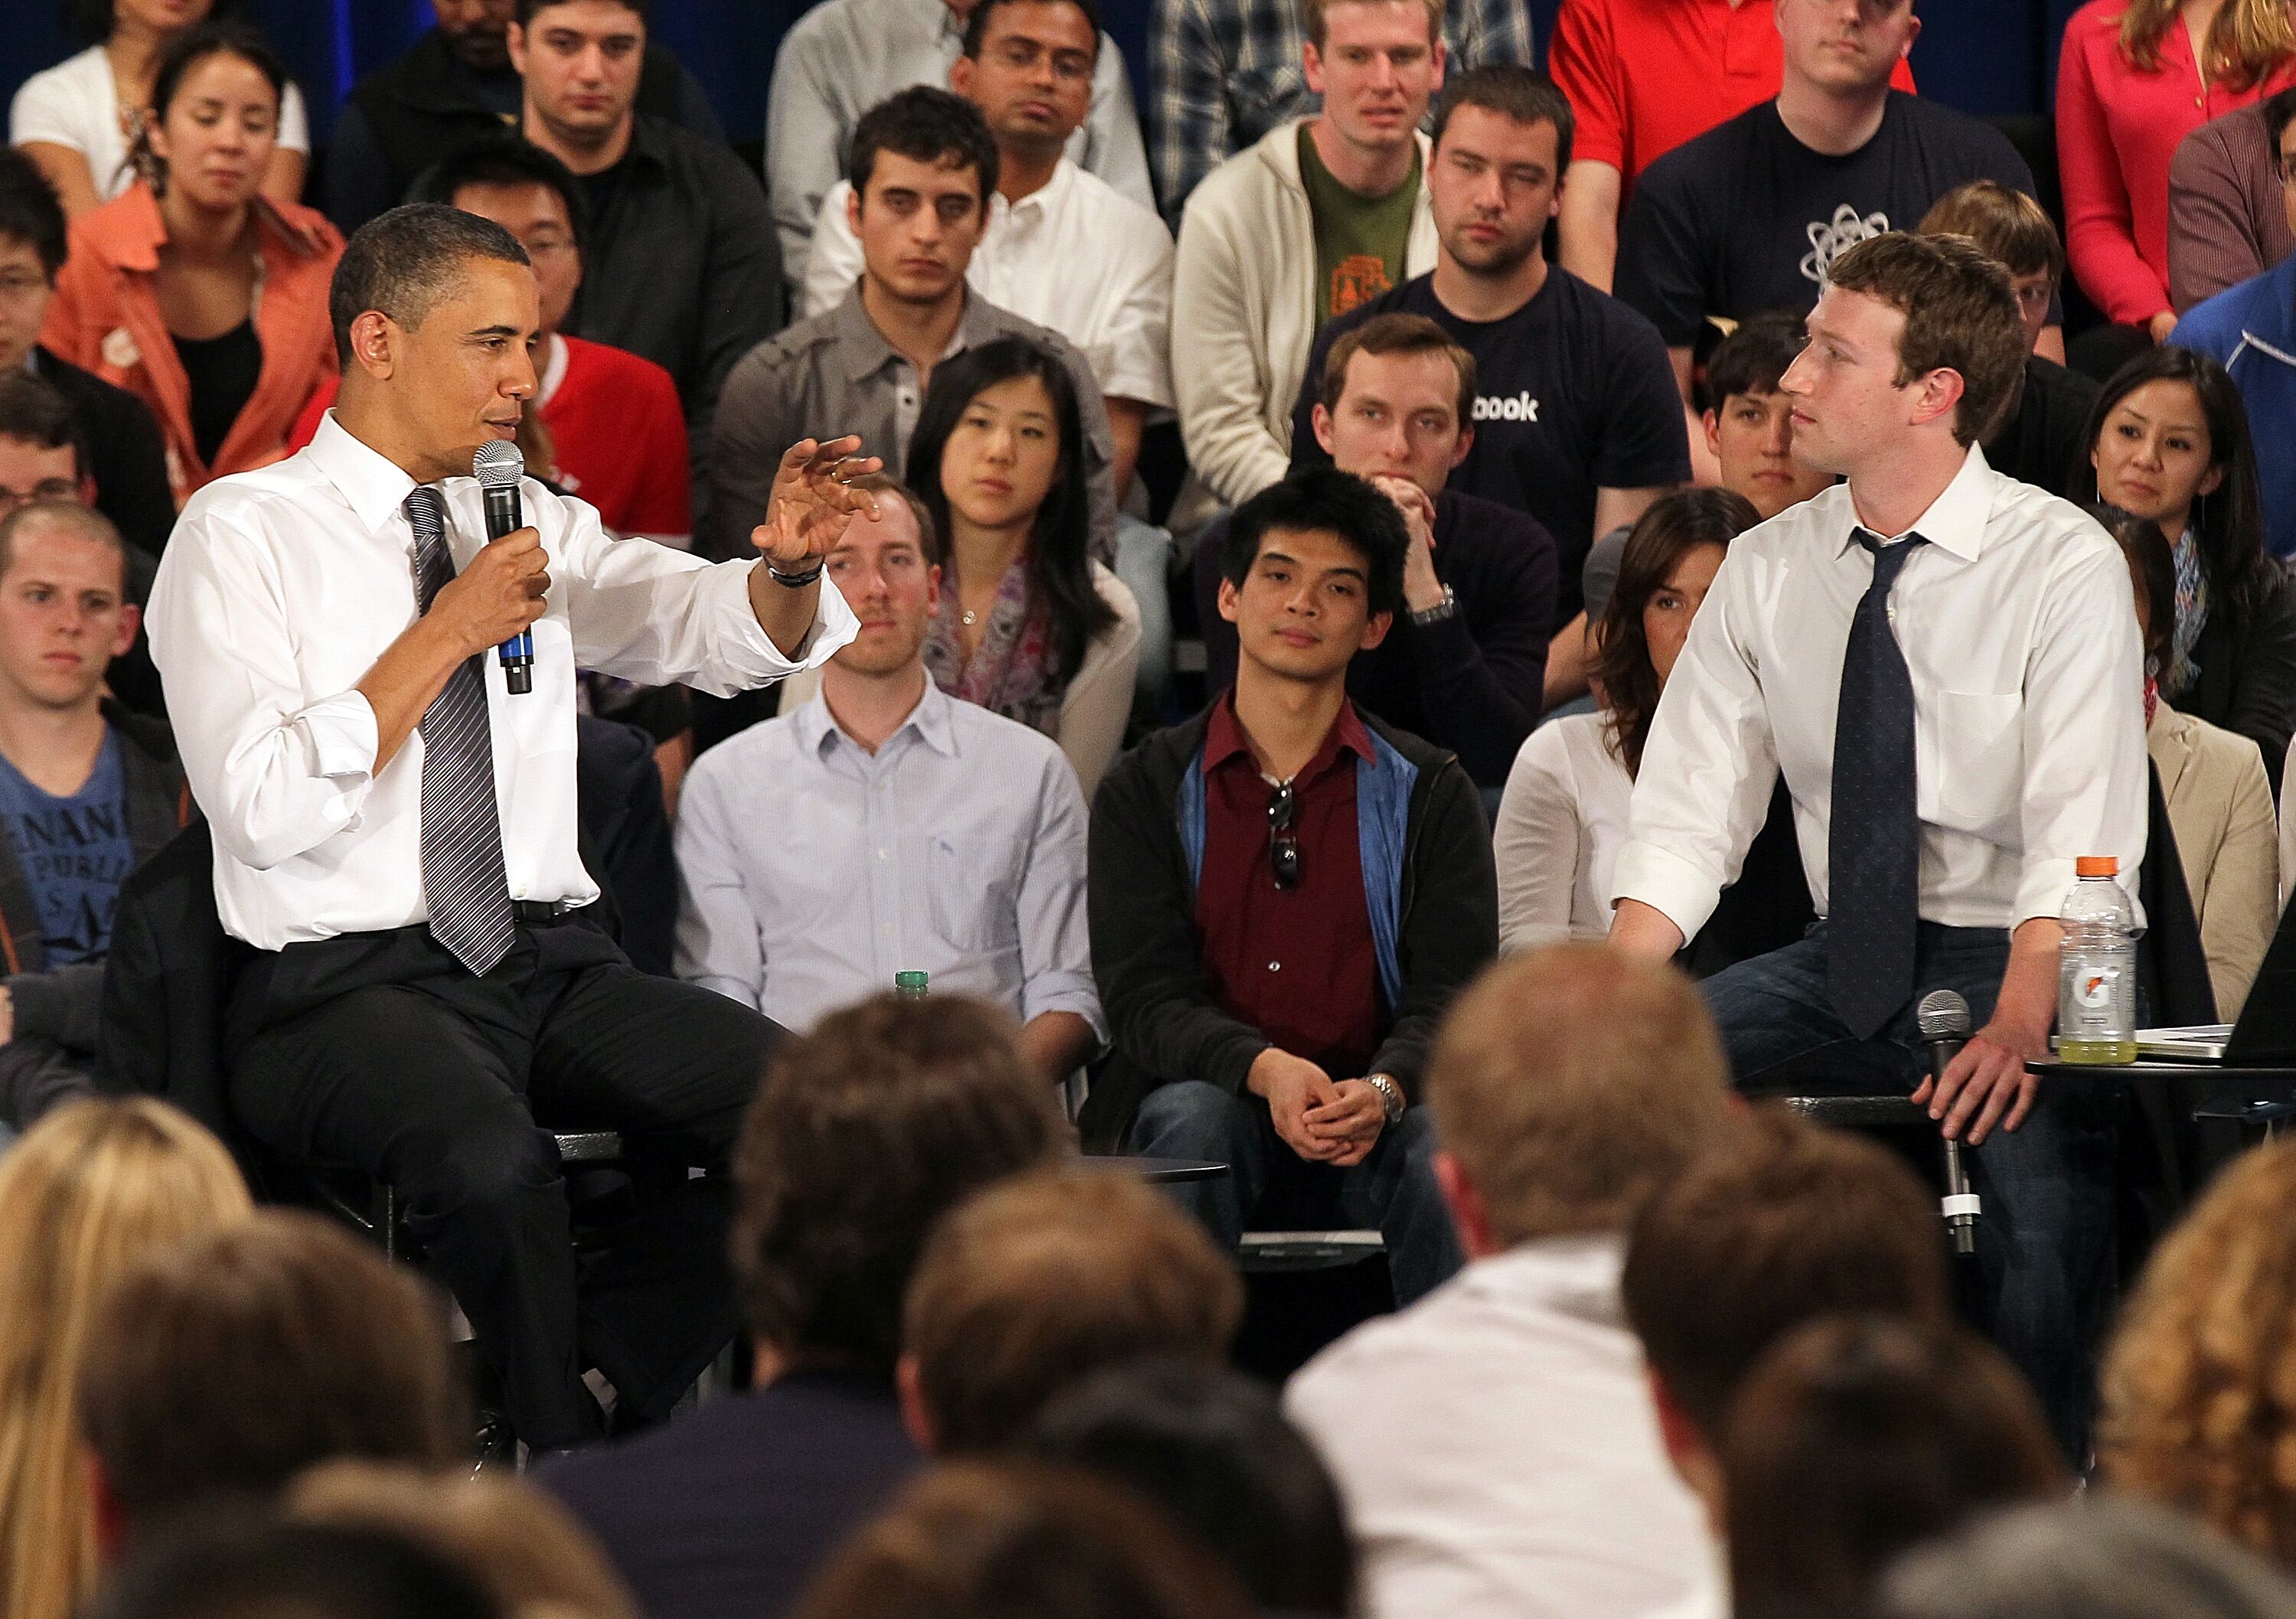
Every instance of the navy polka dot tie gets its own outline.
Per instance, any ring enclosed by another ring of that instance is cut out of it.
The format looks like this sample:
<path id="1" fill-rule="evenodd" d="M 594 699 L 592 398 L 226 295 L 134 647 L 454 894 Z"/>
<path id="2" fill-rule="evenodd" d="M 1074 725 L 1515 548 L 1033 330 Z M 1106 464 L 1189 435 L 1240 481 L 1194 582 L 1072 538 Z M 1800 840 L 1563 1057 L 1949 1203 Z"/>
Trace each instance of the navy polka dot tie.
<path id="1" fill-rule="evenodd" d="M 1894 545 L 1860 527 L 1854 537 L 1874 557 L 1874 579 L 1855 611 L 1846 647 L 1838 705 L 1829 830 L 1828 994 L 1833 1008 L 1856 1039 L 1872 1038 L 1906 1002 L 1913 992 L 1918 900 L 1919 828 L 1916 810 L 1915 707 L 1909 672 L 1889 619 L 1889 596 L 1907 559 L 1924 539 L 1915 534 Z"/>

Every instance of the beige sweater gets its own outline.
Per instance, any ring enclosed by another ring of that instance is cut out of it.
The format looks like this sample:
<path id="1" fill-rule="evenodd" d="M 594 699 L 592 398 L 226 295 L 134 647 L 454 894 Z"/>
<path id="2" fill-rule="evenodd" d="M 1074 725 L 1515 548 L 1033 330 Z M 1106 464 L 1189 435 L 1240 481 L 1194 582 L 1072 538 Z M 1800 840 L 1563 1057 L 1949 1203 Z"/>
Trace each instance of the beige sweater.
<path id="1" fill-rule="evenodd" d="M 2255 743 L 2160 703 L 2147 734 L 2147 748 L 2161 781 L 2162 794 L 2200 929 L 2220 1020 L 2235 1021 L 2278 924 L 2279 853 L 2272 794 Z"/>

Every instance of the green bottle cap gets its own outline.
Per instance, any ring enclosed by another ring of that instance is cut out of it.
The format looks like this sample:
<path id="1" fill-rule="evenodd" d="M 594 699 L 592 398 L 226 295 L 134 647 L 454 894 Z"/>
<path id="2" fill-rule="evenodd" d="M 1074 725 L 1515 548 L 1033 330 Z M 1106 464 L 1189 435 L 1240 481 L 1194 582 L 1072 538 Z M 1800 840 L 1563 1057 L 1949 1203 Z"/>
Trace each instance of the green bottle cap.
<path id="1" fill-rule="evenodd" d="M 916 995 L 925 994 L 928 990 L 928 974 L 922 971 L 901 971 L 894 975 L 894 986 L 898 992 Z"/>

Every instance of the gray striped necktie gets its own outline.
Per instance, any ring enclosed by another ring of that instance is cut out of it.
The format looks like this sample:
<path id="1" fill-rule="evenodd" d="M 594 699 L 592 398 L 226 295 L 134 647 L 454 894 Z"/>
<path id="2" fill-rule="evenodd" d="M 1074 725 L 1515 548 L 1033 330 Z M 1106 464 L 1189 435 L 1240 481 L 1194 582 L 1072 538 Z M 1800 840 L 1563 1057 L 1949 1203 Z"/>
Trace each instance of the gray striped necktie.
<path id="1" fill-rule="evenodd" d="M 514 914 L 506 883 L 481 653 L 462 662 L 417 726 L 423 744 L 421 785 L 421 870 L 433 937 L 475 974 L 483 974 L 500 960 L 515 940 Z M 416 541 L 415 581 L 420 611 L 427 612 L 439 590 L 455 576 L 445 534 L 443 497 L 435 487 L 417 486 L 404 503 Z"/>

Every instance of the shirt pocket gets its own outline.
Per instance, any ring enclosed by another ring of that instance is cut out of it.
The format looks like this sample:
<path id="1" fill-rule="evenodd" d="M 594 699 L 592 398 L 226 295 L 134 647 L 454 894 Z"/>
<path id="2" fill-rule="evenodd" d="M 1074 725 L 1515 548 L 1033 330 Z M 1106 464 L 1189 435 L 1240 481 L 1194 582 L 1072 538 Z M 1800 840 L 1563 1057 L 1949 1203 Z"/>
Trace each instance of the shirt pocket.
<path id="1" fill-rule="evenodd" d="M 1020 943 L 1016 902 L 1020 879 L 1019 849 L 1015 839 L 1006 835 L 972 834 L 932 834 L 927 837 L 926 859 L 931 921 L 936 936 L 955 951 L 992 956 L 1017 952 Z"/>
<path id="2" fill-rule="evenodd" d="M 2024 773 L 2021 692 L 1973 693 L 1933 686 L 1924 693 L 1917 686 L 1916 728 L 1917 810 L 1923 821 L 1981 836 L 2005 847 L 2021 847 Z"/>

